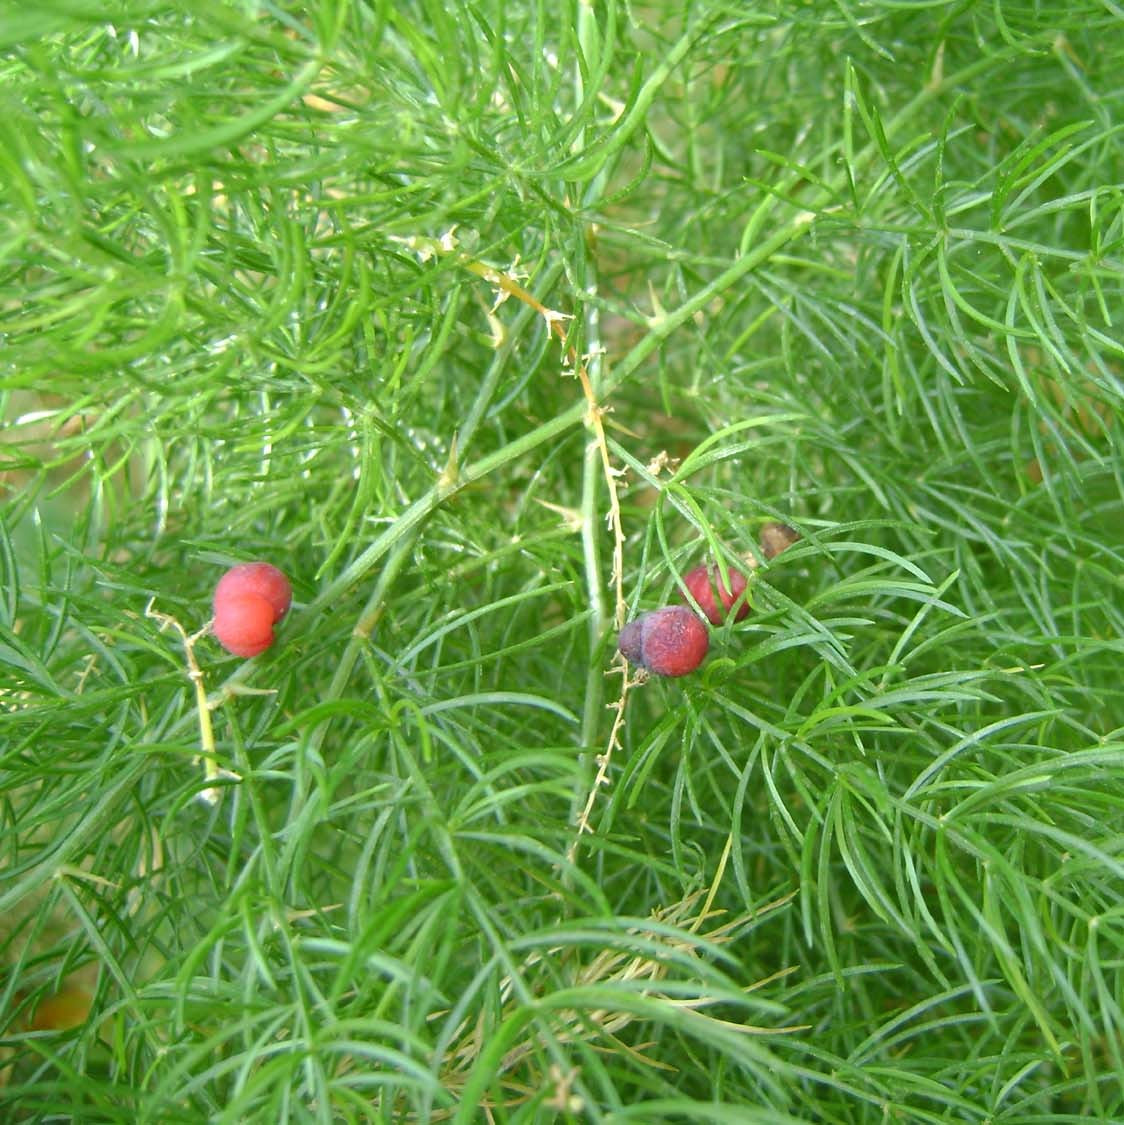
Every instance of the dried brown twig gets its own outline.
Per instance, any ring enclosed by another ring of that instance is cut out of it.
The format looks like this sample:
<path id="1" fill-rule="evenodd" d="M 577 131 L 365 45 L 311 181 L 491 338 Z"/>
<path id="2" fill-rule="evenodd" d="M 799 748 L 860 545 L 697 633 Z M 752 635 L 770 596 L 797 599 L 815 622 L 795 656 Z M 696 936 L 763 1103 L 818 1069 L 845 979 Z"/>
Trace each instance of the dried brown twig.
<path id="1" fill-rule="evenodd" d="M 571 316 L 546 306 L 511 273 L 472 258 L 459 250 L 454 230 L 450 230 L 439 239 L 414 236 L 398 240 L 425 260 L 431 257 L 454 255 L 462 267 L 492 285 L 498 294 L 495 304 L 488 314 L 490 321 L 494 321 L 495 307 L 511 297 L 530 308 L 543 318 L 549 331 L 562 345 L 564 366 L 570 369 L 579 381 L 586 404 L 585 421 L 596 443 L 607 490 L 607 521 L 613 540 L 611 579 L 614 592 L 614 622 L 617 629 L 623 625 L 626 606 L 623 590 L 623 562 L 624 540 L 617 479 L 624 471 L 613 466 L 605 431 L 603 419 L 609 408 L 599 402 L 586 364 L 586 360 L 569 341 L 566 325 Z M 609 770 L 614 749 L 619 747 L 628 691 L 638 680 L 630 680 L 627 663 L 619 655 L 613 669 L 622 672 L 622 687 L 618 699 L 607 706 L 615 713 L 605 750 L 596 758 L 598 768 L 583 809 L 577 821 L 575 838 L 568 852 L 568 861 L 575 861 L 583 833 L 591 831 L 590 819 L 598 791 L 609 782 Z"/>

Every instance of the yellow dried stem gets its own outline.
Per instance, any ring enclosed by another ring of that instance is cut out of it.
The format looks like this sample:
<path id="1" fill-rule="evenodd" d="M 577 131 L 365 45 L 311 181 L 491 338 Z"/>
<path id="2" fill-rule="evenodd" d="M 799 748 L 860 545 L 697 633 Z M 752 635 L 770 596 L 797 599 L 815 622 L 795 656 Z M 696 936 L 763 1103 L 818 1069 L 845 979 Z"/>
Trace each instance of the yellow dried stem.
<path id="1" fill-rule="evenodd" d="M 612 670 L 621 670 L 622 684 L 620 695 L 615 702 L 606 706 L 615 713 L 605 751 L 597 757 L 598 769 L 577 824 L 576 833 L 567 854 L 567 860 L 572 865 L 576 860 L 583 834 L 591 831 L 590 818 L 600 788 L 609 784 L 609 773 L 613 751 L 620 746 L 620 733 L 623 727 L 628 693 L 632 686 L 643 682 L 646 677 L 641 671 L 635 680 L 629 678 L 629 667 L 623 656 L 618 653 Z"/>
<path id="2" fill-rule="evenodd" d="M 423 262 L 432 257 L 456 254 L 459 265 L 497 289 L 496 306 L 511 297 L 530 308 L 543 318 L 551 335 L 558 339 L 563 349 L 563 364 L 578 378 L 587 407 L 584 421 L 595 437 L 607 490 L 607 522 L 613 538 L 611 581 L 614 592 L 614 625 L 619 630 L 624 624 L 626 605 L 623 589 L 623 565 L 624 539 L 617 480 L 622 471 L 613 467 L 603 420 L 610 408 L 598 402 L 585 360 L 569 342 L 565 323 L 573 317 L 545 305 L 510 273 L 460 253 L 454 227 L 439 239 L 415 236 L 396 240 L 415 252 Z M 609 706 L 615 715 L 605 751 L 598 756 L 598 770 L 577 824 L 577 831 L 567 857 L 572 864 L 578 852 L 582 835 L 590 829 L 590 819 L 598 790 L 609 782 L 609 770 L 614 748 L 618 746 L 630 684 L 627 666 L 621 657 L 617 659 L 623 675 L 621 693 L 617 701 Z M 489 313 L 489 323 L 496 336 L 496 318 Z"/>
<path id="3" fill-rule="evenodd" d="M 183 644 L 189 679 L 193 683 L 200 736 L 201 752 L 193 761 L 203 760 L 205 780 L 209 783 L 199 794 L 200 798 L 210 805 L 216 804 L 221 797 L 222 789 L 212 783 L 220 779 L 240 780 L 238 775 L 220 766 L 217 759 L 214 735 L 202 671 L 194 655 L 194 644 L 210 630 L 210 623 L 197 633 L 189 635 L 176 618 L 154 610 L 151 600 L 145 610 L 145 616 L 158 622 L 161 628 L 172 627 L 179 635 Z"/>

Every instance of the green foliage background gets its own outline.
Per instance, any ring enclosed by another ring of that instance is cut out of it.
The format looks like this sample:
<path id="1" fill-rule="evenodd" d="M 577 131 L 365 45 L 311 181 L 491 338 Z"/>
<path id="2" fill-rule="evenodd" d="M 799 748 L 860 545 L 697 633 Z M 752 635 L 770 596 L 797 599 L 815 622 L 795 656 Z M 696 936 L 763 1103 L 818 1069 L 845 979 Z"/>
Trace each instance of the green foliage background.
<path id="1" fill-rule="evenodd" d="M 0 7 L 0 565 L 0 1112 L 8 1121 L 1029 1122 L 1124 1119 L 1124 741 L 1121 736 L 1124 122 L 1124 13 L 1115 3 L 331 0 L 293 4 L 86 0 Z M 677 599 L 676 575 L 708 554 L 735 565 L 768 519 L 793 523 L 804 540 L 756 573 L 751 616 L 716 630 L 703 670 L 629 692 L 620 743 L 577 852 L 576 827 L 619 701 L 608 488 L 574 368 L 533 304 L 499 296 L 484 267 L 502 270 L 564 321 L 605 414 L 622 515 L 629 614 Z M 196 704 L 181 641 L 153 612 L 201 630 L 222 568 L 267 557 L 293 577 L 297 602 L 270 653 L 242 663 L 197 640 L 221 768 L 237 775 L 208 803 Z"/>

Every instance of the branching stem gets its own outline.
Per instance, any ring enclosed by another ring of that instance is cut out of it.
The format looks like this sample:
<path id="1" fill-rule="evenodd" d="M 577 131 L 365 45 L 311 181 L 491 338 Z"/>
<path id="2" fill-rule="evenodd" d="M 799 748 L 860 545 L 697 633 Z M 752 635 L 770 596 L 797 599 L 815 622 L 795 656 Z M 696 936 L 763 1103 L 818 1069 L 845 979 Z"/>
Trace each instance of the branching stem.
<path id="1" fill-rule="evenodd" d="M 179 634 L 183 644 L 188 677 L 193 685 L 200 736 L 200 753 L 193 761 L 203 761 L 205 781 L 209 784 L 198 794 L 208 805 L 215 805 L 221 797 L 222 789 L 213 783 L 219 780 L 241 780 L 239 775 L 220 766 L 217 757 L 210 705 L 207 698 L 203 673 L 194 655 L 194 645 L 211 630 L 211 622 L 195 633 L 189 635 L 179 621 L 173 616 L 156 611 L 151 600 L 145 610 L 146 617 L 158 622 L 162 628 L 171 627 Z"/>

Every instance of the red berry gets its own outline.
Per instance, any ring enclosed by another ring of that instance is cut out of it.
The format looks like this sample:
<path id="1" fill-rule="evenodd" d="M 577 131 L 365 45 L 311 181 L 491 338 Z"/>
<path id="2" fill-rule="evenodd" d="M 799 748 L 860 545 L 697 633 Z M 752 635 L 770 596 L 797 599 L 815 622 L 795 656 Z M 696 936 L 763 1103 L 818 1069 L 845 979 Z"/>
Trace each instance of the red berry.
<path id="1" fill-rule="evenodd" d="M 275 606 L 262 595 L 250 593 L 227 593 L 216 607 L 212 630 L 217 640 L 231 654 L 245 658 L 256 656 L 270 647 L 275 639 L 273 630 Z"/>
<path id="2" fill-rule="evenodd" d="M 625 625 L 619 636 L 618 648 L 628 661 L 658 675 L 673 677 L 683 676 L 695 670 L 705 657 L 709 646 L 709 635 L 706 627 L 694 612 L 685 606 L 669 606 L 644 614 Z"/>
<path id="3" fill-rule="evenodd" d="M 220 614 L 223 606 L 229 599 L 249 594 L 263 598 L 270 604 L 272 611 L 271 623 L 275 623 L 283 617 L 291 605 L 292 593 L 290 582 L 279 569 L 268 563 L 259 561 L 240 564 L 229 569 L 218 582 L 213 596 L 213 606 L 216 616 Z"/>
<path id="4" fill-rule="evenodd" d="M 730 587 L 726 586 L 716 565 L 698 565 L 683 576 L 684 585 L 711 623 L 719 625 L 725 621 L 732 606 L 742 597 L 748 584 L 746 576 L 738 570 L 728 568 Z M 750 605 L 744 599 L 734 614 L 734 620 L 741 620 L 749 613 Z M 716 591 L 721 607 L 716 600 Z"/>

